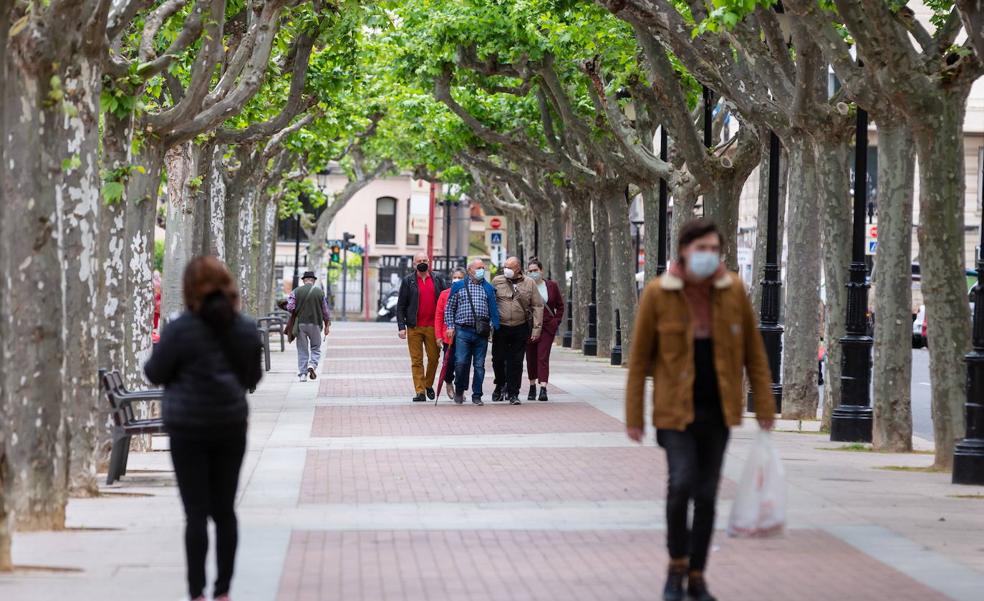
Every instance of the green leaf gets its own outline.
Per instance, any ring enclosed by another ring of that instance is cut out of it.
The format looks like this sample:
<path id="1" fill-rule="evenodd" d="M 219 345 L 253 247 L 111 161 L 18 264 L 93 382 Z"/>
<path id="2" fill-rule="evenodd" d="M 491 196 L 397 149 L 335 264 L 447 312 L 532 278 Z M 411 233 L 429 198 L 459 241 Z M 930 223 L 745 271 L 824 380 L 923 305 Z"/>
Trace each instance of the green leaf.
<path id="1" fill-rule="evenodd" d="M 103 184 L 101 191 L 104 201 L 108 204 L 119 202 L 122 199 L 125 192 L 125 187 L 121 182 L 115 181 L 108 181 Z"/>

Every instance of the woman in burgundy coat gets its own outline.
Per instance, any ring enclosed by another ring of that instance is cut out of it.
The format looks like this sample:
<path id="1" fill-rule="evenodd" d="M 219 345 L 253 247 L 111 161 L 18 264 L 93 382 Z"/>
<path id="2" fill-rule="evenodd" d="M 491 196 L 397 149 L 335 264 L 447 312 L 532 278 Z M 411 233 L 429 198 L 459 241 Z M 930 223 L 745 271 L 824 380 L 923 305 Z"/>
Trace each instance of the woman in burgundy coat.
<path id="1" fill-rule="evenodd" d="M 543 323 L 541 335 L 536 341 L 528 342 L 526 356 L 528 373 L 530 384 L 528 400 L 548 401 L 547 386 L 549 375 L 549 358 L 554 339 L 563 318 L 565 306 L 559 286 L 556 281 L 544 279 L 542 269 L 542 263 L 534 257 L 529 262 L 525 275 L 532 279 L 537 285 L 538 290 L 544 300 Z M 536 392 L 537 383 L 541 386 L 538 398 Z"/>

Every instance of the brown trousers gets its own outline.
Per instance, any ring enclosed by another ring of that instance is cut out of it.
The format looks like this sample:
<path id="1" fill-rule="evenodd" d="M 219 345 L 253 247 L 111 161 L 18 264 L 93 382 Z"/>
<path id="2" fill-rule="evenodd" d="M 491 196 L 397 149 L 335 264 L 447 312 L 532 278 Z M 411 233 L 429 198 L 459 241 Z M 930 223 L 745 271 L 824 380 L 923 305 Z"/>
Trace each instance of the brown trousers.
<path id="1" fill-rule="evenodd" d="M 407 332 L 407 340 L 411 361 L 413 379 L 416 393 L 421 395 L 428 387 L 432 389 L 439 364 L 439 348 L 433 327 L 408 327 Z M 424 364 L 424 354 L 425 350 L 427 356 L 426 375 Z"/>

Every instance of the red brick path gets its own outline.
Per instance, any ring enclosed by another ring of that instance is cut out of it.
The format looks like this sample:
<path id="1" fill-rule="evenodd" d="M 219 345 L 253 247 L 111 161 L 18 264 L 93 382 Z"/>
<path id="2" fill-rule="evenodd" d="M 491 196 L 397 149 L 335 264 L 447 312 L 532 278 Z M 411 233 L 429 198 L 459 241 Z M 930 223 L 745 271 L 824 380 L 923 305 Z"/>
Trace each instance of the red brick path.
<path id="1" fill-rule="evenodd" d="M 665 496 L 665 464 L 662 450 L 651 447 L 612 447 L 608 448 L 501 448 L 308 450 L 300 494 L 300 503 L 400 503 L 455 502 L 474 503 L 524 501 L 532 502 L 658 500 Z M 724 482 L 722 496 L 733 497 L 733 484 Z"/>
<path id="2" fill-rule="evenodd" d="M 474 407 L 470 403 L 462 406 L 453 405 L 444 397 L 440 404 L 429 403 L 377 406 L 320 406 L 316 408 L 311 437 L 392 436 L 477 435 L 560 433 L 579 432 L 622 432 L 622 423 L 585 403 L 551 403 L 529 402 L 519 406 L 488 403 L 482 407 Z M 382 390 L 385 382 L 406 389 L 406 382 L 387 380 L 380 382 L 374 391 Z M 322 384 L 322 388 L 330 388 L 336 383 L 326 380 Z"/>
<path id="3" fill-rule="evenodd" d="M 666 557 L 662 533 L 629 531 L 476 531 L 295 532 L 292 536 L 277 601 L 500 601 L 637 601 L 658 599 Z M 722 548 L 712 555 L 707 577 L 714 593 L 723 601 L 942 601 L 946 598 L 821 531 L 798 530 L 776 540 L 730 540 L 719 534 L 715 542 Z"/>

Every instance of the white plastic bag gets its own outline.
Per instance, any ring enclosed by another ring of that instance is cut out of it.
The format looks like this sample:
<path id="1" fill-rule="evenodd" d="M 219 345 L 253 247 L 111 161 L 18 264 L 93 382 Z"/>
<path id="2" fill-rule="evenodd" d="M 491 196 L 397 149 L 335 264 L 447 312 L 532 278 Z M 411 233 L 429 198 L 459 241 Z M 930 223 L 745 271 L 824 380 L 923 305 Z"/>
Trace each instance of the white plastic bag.
<path id="1" fill-rule="evenodd" d="M 727 531 L 728 535 L 734 537 L 771 537 L 780 536 L 784 533 L 786 521 L 786 488 L 784 471 L 777 452 L 767 431 L 760 430 L 757 434 L 738 485 L 737 495 L 732 508 Z"/>

